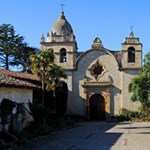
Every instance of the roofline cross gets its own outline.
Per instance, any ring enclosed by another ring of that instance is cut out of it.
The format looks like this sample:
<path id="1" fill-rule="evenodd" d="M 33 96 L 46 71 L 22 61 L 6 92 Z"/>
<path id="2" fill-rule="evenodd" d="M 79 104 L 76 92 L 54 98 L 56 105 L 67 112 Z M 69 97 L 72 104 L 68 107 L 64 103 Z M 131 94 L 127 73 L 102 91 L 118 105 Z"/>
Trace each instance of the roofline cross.
<path id="1" fill-rule="evenodd" d="M 130 29 L 132 32 L 134 27 L 132 25 L 131 24 Z"/>
<path id="2" fill-rule="evenodd" d="M 64 10 L 65 3 L 64 5 L 63 3 L 61 4 L 60 5 L 62 9 L 63 12 Z"/>

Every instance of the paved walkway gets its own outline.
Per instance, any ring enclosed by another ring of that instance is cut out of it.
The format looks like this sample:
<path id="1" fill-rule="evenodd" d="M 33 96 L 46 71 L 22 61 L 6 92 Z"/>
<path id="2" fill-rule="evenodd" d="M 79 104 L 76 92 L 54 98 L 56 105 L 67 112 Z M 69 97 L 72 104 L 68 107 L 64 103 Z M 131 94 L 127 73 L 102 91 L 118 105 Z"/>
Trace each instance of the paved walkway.
<path id="1" fill-rule="evenodd" d="M 116 123 L 96 122 L 82 122 L 84 123 L 79 123 L 76 127 L 69 129 L 52 133 L 48 136 L 40 139 L 33 140 L 26 145 L 21 148 L 18 149 L 21 150 L 150 150 L 150 122 L 140 123 L 135 123 L 127 122 L 115 124 Z"/>

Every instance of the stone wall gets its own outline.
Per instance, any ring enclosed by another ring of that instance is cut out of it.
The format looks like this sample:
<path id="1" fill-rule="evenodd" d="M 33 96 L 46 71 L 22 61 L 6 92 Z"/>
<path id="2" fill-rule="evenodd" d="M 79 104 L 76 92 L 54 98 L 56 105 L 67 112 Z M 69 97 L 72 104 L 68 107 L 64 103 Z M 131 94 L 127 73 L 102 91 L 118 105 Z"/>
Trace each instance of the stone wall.
<path id="1" fill-rule="evenodd" d="M 66 44 L 61 43 L 61 46 L 59 43 L 56 45 L 51 44 L 43 45 L 42 44 L 42 49 L 53 49 L 55 54 L 55 63 L 60 66 L 61 66 L 66 69 L 74 69 L 75 62 L 76 56 L 76 52 L 75 54 L 76 49 L 75 48 L 75 44 L 73 43 L 74 44 L 70 43 L 72 44 L 68 43 L 64 43 Z M 64 63 L 60 63 L 60 51 L 62 48 L 66 49 L 66 60 L 68 60 Z"/>
<path id="2" fill-rule="evenodd" d="M 107 106 L 112 108 L 106 108 L 107 110 L 110 109 L 111 116 L 112 115 L 117 114 L 119 111 L 121 107 L 121 74 L 119 70 L 118 69 L 118 65 L 114 57 L 108 52 L 104 50 L 89 50 L 89 51 L 85 53 L 85 55 L 78 60 L 76 68 L 77 69 L 73 74 L 73 82 L 74 80 L 73 87 L 73 93 L 71 93 L 72 97 L 70 105 L 72 113 L 80 115 L 85 116 L 85 108 L 87 103 L 88 97 L 89 94 L 91 94 L 91 92 L 96 93 L 101 93 L 101 92 L 106 93 L 106 91 L 107 90 L 111 89 L 110 90 L 110 101 L 108 105 Z M 88 69 L 89 69 L 91 65 L 95 63 L 97 60 L 103 65 L 105 66 L 106 70 L 106 72 L 100 77 L 98 81 L 95 80 L 90 74 Z M 96 88 L 95 89 L 94 84 L 101 82 L 99 83 L 104 83 L 109 80 L 107 79 L 111 76 L 113 84 L 113 86 L 112 87 L 104 88 L 102 87 Z M 94 83 L 93 84 L 88 92 L 90 93 L 88 93 L 84 93 L 84 89 L 82 85 L 84 79 L 86 75 L 87 80 L 89 80 L 88 82 Z M 102 91 L 105 90 L 105 91 L 105 92 Z"/>
<path id="3" fill-rule="evenodd" d="M 135 102 L 132 102 L 131 99 L 132 93 L 129 93 L 128 88 L 129 84 L 133 78 L 137 76 L 138 74 L 139 76 L 140 70 L 124 70 L 122 73 L 122 82 L 123 80 L 122 85 L 122 102 L 121 107 L 124 108 L 131 110 L 137 110 L 139 106 L 139 103 Z"/>

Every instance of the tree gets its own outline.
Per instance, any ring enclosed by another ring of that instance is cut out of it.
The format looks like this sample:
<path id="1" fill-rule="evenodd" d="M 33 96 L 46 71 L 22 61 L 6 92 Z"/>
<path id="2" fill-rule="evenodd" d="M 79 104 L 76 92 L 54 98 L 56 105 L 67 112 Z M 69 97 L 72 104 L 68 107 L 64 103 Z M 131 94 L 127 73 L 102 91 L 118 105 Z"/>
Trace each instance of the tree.
<path id="1" fill-rule="evenodd" d="M 150 52 L 145 55 L 144 63 L 143 70 L 142 74 L 145 74 L 146 77 L 147 75 L 150 79 Z"/>
<path id="2" fill-rule="evenodd" d="M 17 70 L 21 70 L 19 71 L 23 72 L 31 73 L 31 67 L 30 69 L 31 64 L 30 55 L 35 54 L 39 51 L 37 48 L 30 47 L 26 44 L 22 47 L 18 48 L 18 51 L 16 52 L 17 54 L 15 56 L 15 61 L 12 62 L 13 67 L 14 66 L 17 66 Z"/>
<path id="3" fill-rule="evenodd" d="M 28 70 L 28 67 L 26 67 L 29 62 L 30 65 L 29 58 L 29 54 L 32 53 L 36 52 L 37 49 L 33 48 L 28 46 L 28 44 L 24 42 L 24 37 L 19 35 L 20 34 L 16 34 L 16 32 L 14 28 L 11 24 L 2 24 L 0 27 L 0 67 L 9 70 L 9 69 L 14 70 L 12 69 L 16 67 L 18 71 L 24 71 Z M 26 66 L 23 65 L 26 64 Z"/>
<path id="4" fill-rule="evenodd" d="M 35 54 L 36 55 L 31 55 L 30 60 L 31 58 L 31 67 L 32 71 L 40 77 L 42 84 L 42 106 L 44 106 L 45 89 L 45 83 L 46 85 L 46 89 L 49 90 L 54 90 L 57 84 L 58 85 L 60 82 L 61 78 L 65 78 L 67 77 L 64 71 L 64 69 L 59 66 L 58 67 L 55 63 L 54 65 L 54 53 L 52 49 L 44 50 L 44 49 Z"/>
<path id="5" fill-rule="evenodd" d="M 54 53 L 52 49 L 48 49 L 50 50 L 42 50 L 37 53 L 30 56 L 31 62 L 31 68 L 32 72 L 39 76 L 41 80 L 42 84 L 42 106 L 44 106 L 45 92 L 44 93 L 45 89 L 45 85 L 44 87 L 45 84 L 47 71 L 50 69 L 54 61 Z"/>
<path id="6" fill-rule="evenodd" d="M 136 77 L 130 82 L 129 87 L 129 92 L 133 92 L 133 94 L 131 98 L 131 99 L 133 102 L 138 101 L 141 103 L 144 110 L 149 110 L 150 106 L 150 52 L 145 55 L 144 64 L 142 68 L 142 71 L 138 77 Z"/>
<path id="7" fill-rule="evenodd" d="M 66 79 L 67 77 L 67 76 L 64 69 L 62 67 L 55 64 L 54 63 L 48 71 L 47 70 L 46 77 L 47 75 L 46 82 L 47 86 L 46 89 L 49 90 L 56 90 L 54 89 L 58 86 L 62 86 L 63 83 L 61 81 L 62 78 Z"/>
<path id="8" fill-rule="evenodd" d="M 47 76 L 46 80 L 46 84 L 47 84 L 46 88 L 48 91 L 51 90 L 53 91 L 54 101 L 54 111 L 55 111 L 60 115 L 64 114 L 67 108 L 67 95 L 68 89 L 66 88 L 66 84 L 60 80 L 63 78 L 66 79 L 67 77 L 67 76 L 64 69 L 62 67 L 55 64 L 53 64 L 49 70 L 47 72 L 46 76 Z M 60 88 L 62 92 L 60 92 L 59 94 Z M 66 91 L 67 89 L 67 93 Z M 62 93 L 63 91 L 63 95 Z M 61 99 L 60 97 L 61 95 Z"/>

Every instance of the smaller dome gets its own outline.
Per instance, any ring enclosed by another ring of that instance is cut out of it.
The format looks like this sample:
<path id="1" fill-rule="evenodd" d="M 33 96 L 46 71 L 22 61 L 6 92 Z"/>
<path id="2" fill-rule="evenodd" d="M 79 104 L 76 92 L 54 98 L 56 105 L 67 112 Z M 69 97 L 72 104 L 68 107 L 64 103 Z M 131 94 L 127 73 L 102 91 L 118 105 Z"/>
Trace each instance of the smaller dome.
<path id="1" fill-rule="evenodd" d="M 94 41 L 93 40 L 92 48 L 95 49 L 99 49 L 103 47 L 102 40 L 101 42 L 100 38 L 96 37 Z"/>
<path id="2" fill-rule="evenodd" d="M 73 31 L 71 26 L 67 20 L 66 20 L 63 10 L 60 16 L 53 26 L 51 30 L 51 34 L 56 35 L 63 35 L 68 36 L 73 35 Z"/>

